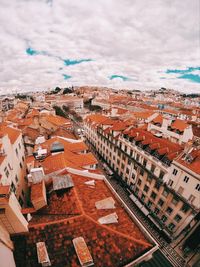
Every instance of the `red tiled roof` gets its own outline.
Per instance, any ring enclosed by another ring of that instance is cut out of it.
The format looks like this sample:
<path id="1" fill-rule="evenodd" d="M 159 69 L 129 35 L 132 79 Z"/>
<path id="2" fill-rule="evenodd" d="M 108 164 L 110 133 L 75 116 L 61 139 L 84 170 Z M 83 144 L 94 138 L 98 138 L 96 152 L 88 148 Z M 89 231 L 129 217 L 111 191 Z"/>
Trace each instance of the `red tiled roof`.
<path id="1" fill-rule="evenodd" d="M 19 129 L 14 128 L 7 126 L 1 126 L 1 130 L 4 134 L 8 134 L 8 136 L 10 140 L 11 144 L 14 144 L 18 137 L 20 136 L 21 132 Z"/>
<path id="2" fill-rule="evenodd" d="M 183 148 L 183 147 L 178 144 L 174 143 L 173 143 L 167 139 L 163 138 L 159 138 L 155 136 L 150 132 L 143 130 L 139 128 L 132 128 L 128 133 L 126 132 L 129 136 L 134 138 L 135 141 L 142 141 L 142 144 L 145 145 L 150 145 L 148 146 L 152 149 L 155 149 L 162 154 L 159 155 L 164 155 L 166 151 L 166 155 L 173 159 L 174 156 L 176 156 L 182 152 Z"/>
<path id="3" fill-rule="evenodd" d="M 163 119 L 162 115 L 159 114 L 156 118 L 153 119 L 154 124 L 155 123 L 158 123 L 162 125 Z"/>
<path id="4" fill-rule="evenodd" d="M 149 250 L 153 246 L 146 238 L 138 227 L 132 220 L 102 180 L 95 180 L 95 188 L 92 188 L 84 183 L 89 179 L 78 175 L 72 175 L 75 186 L 61 195 L 51 194 L 49 200 L 49 205 L 38 212 L 32 215 L 33 217 L 29 224 L 29 233 L 24 236 L 26 247 L 26 252 L 28 256 L 24 258 L 23 245 L 18 245 L 18 238 L 13 237 L 15 245 L 15 249 L 14 253 L 18 254 L 17 260 L 17 264 L 21 266 L 27 266 L 31 264 L 33 266 L 38 266 L 35 244 L 40 241 L 45 242 L 52 266 L 71 266 L 76 267 L 81 266 L 73 246 L 72 240 L 77 237 L 82 236 L 86 243 L 94 261 L 95 266 L 117 267 L 126 265 Z M 110 214 L 111 210 L 99 210 L 95 208 L 95 202 L 111 196 L 115 199 L 116 212 L 119 219 L 118 223 L 106 225 L 102 225 L 97 221 L 101 217 Z"/>
<path id="5" fill-rule="evenodd" d="M 176 161 L 185 167 L 189 169 L 199 175 L 200 175 L 200 149 L 197 150 L 195 150 L 190 153 L 191 156 L 193 160 L 190 162 L 188 162 L 182 158 Z"/>
<path id="6" fill-rule="evenodd" d="M 176 120 L 171 124 L 171 128 L 174 129 L 176 129 L 182 132 L 188 127 L 188 126 L 187 122 L 179 119 Z"/>

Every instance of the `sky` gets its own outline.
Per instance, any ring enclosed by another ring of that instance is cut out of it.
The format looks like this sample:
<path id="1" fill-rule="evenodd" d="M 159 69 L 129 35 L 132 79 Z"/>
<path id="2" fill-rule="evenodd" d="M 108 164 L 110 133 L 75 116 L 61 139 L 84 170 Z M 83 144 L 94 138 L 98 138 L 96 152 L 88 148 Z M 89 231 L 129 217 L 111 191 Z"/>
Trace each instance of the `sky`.
<path id="1" fill-rule="evenodd" d="M 0 11 L 0 94 L 39 90 L 48 88 L 86 85 L 112 87 L 122 89 L 157 89 L 161 87 L 172 88 L 187 93 L 200 93 L 200 0 L 194 0 L 72 0 L 1 0 Z"/>

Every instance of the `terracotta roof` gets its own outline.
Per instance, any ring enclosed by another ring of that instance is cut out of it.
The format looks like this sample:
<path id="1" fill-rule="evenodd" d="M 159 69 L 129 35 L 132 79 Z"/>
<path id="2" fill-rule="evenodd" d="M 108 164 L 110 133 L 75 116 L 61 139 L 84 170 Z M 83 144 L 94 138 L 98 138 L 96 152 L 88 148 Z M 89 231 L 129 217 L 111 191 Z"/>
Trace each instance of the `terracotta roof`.
<path id="1" fill-rule="evenodd" d="M 4 160 L 6 157 L 7 156 L 4 156 L 0 155 L 0 166 Z"/>
<path id="2" fill-rule="evenodd" d="M 163 119 L 162 115 L 159 114 L 156 118 L 153 119 L 154 124 L 155 123 L 158 123 L 162 125 Z"/>
<path id="3" fill-rule="evenodd" d="M 8 136 L 10 140 L 11 144 L 14 144 L 16 140 L 17 140 L 21 133 L 22 132 L 18 129 L 7 126 L 1 126 L 1 130 L 4 134 L 8 134 Z"/>
<path id="4" fill-rule="evenodd" d="M 145 145 L 149 145 L 149 147 L 153 150 L 157 150 L 157 152 L 161 155 L 162 155 L 166 154 L 169 159 L 173 159 L 173 158 L 178 156 L 183 150 L 183 148 L 181 145 L 174 143 L 167 139 L 163 138 L 159 138 L 155 136 L 150 132 L 143 130 L 140 128 L 133 128 L 128 132 L 125 133 L 128 134 L 129 137 L 133 137 L 135 141 L 142 141 L 142 144 Z"/>
<path id="5" fill-rule="evenodd" d="M 43 198 L 43 184 L 41 181 L 40 183 L 34 184 L 31 186 L 31 201 L 34 201 L 38 199 Z"/>
<path id="6" fill-rule="evenodd" d="M 2 186 L 1 184 L 0 189 L 0 195 L 8 195 L 10 191 L 10 186 L 9 185 L 7 186 Z"/>
<path id="7" fill-rule="evenodd" d="M 23 131 L 23 135 L 27 136 L 33 141 L 35 141 L 37 138 L 38 137 L 40 136 L 40 132 L 39 129 L 35 129 L 30 127 L 28 127 L 24 130 Z"/>
<path id="8" fill-rule="evenodd" d="M 56 136 L 60 136 L 71 139 L 77 139 L 75 135 L 70 131 L 64 130 L 66 129 L 58 128 L 58 130 L 57 130 L 51 135 Z"/>
<path id="9" fill-rule="evenodd" d="M 184 158 L 183 160 L 184 157 L 183 157 L 180 159 L 176 161 L 185 167 L 199 175 L 200 175 L 200 149 L 197 150 L 193 150 L 190 154 L 193 160 L 191 162 L 187 162 Z"/>
<path id="10" fill-rule="evenodd" d="M 71 121 L 68 119 L 64 118 L 60 116 L 46 115 L 45 118 L 45 120 L 57 126 L 62 126 L 66 124 L 71 124 Z"/>
<path id="11" fill-rule="evenodd" d="M 188 126 L 187 122 L 183 120 L 178 119 L 176 120 L 171 124 L 171 128 L 174 129 L 176 129 L 182 132 L 188 127 Z"/>
<path id="12" fill-rule="evenodd" d="M 77 175 L 72 176 L 75 186 L 71 189 L 65 191 L 62 195 L 57 195 L 53 192 L 49 197 L 49 205 L 35 214 L 32 214 L 33 217 L 29 224 L 29 233 L 23 236 L 24 243 L 17 237 L 13 237 L 15 248 L 14 254 L 17 255 L 16 260 L 16 264 L 22 266 L 38 266 L 38 262 L 35 244 L 40 241 L 45 242 L 50 260 L 53 266 L 71 266 L 76 267 L 80 266 L 77 255 L 73 246 L 72 240 L 77 237 L 82 236 L 86 243 L 94 261 L 95 266 L 117 267 L 126 265 L 149 250 L 153 246 L 130 217 L 105 184 L 105 182 L 100 180 L 95 181 L 95 188 L 92 188 L 84 183 L 90 179 Z M 115 211 L 119 219 L 118 223 L 105 225 L 101 225 L 97 220 L 101 217 L 110 214 L 110 210 L 97 210 L 95 207 L 95 202 L 111 196 L 115 199 Z M 24 257 L 24 249 L 26 249 L 26 257 Z"/>

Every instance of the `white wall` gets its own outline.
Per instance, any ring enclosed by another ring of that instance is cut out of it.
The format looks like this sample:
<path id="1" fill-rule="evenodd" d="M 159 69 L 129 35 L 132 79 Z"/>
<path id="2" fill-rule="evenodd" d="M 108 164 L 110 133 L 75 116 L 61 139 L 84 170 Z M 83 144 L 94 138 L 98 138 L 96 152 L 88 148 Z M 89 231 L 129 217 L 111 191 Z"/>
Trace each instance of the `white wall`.
<path id="1" fill-rule="evenodd" d="M 0 241 L 0 266 L 3 267 L 16 267 L 14 259 L 12 250 L 11 250 Z"/>

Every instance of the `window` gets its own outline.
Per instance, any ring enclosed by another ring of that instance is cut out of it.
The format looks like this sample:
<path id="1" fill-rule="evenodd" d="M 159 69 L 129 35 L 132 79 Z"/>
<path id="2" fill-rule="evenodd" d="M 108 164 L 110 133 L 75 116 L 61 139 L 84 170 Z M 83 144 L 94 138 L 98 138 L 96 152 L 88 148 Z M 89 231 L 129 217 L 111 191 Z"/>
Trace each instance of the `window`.
<path id="1" fill-rule="evenodd" d="M 178 172 L 178 170 L 176 169 L 173 170 L 173 175 L 175 175 L 175 177 Z"/>
<path id="2" fill-rule="evenodd" d="M 144 170 L 142 169 L 140 169 L 140 175 L 144 176 L 142 175 L 144 175 Z"/>
<path id="3" fill-rule="evenodd" d="M 18 156 L 18 151 L 16 147 L 15 151 L 17 156 Z"/>
<path id="4" fill-rule="evenodd" d="M 168 229 L 172 231 L 175 227 L 176 226 L 172 223 L 171 222 L 168 226 Z"/>
<path id="5" fill-rule="evenodd" d="M 180 194 L 183 194 L 184 188 L 180 186 L 178 190 L 179 195 Z"/>
<path id="6" fill-rule="evenodd" d="M 16 174 L 15 178 L 16 184 L 18 182 L 18 178 Z"/>
<path id="7" fill-rule="evenodd" d="M 181 212 L 182 210 L 185 214 L 189 209 L 189 205 L 184 203 L 181 209 Z"/>
<path id="8" fill-rule="evenodd" d="M 124 169 L 125 166 L 123 162 L 121 165 L 122 170 L 123 169 Z"/>
<path id="9" fill-rule="evenodd" d="M 146 195 L 142 194 L 141 199 L 144 203 L 145 200 L 145 196 Z"/>
<path id="10" fill-rule="evenodd" d="M 124 149 L 125 153 L 127 152 L 127 148 L 126 144 Z"/>
<path id="11" fill-rule="evenodd" d="M 139 162 L 139 154 L 137 154 L 136 157 L 136 161 Z"/>
<path id="12" fill-rule="evenodd" d="M 21 149 L 21 144 L 19 142 L 18 147 L 19 145 L 19 149 Z"/>
<path id="13" fill-rule="evenodd" d="M 136 188 L 135 193 L 137 196 L 139 192 L 139 188 Z"/>
<path id="14" fill-rule="evenodd" d="M 151 183 L 152 179 L 152 177 L 153 176 L 149 175 L 148 174 L 147 181 Z"/>
<path id="15" fill-rule="evenodd" d="M 12 170 L 11 166 L 8 162 L 8 166 L 10 170 Z"/>
<path id="16" fill-rule="evenodd" d="M 160 211 L 157 207 L 156 209 L 155 207 L 154 214 L 158 215 Z"/>
<path id="17" fill-rule="evenodd" d="M 4 169 L 5 174 L 7 177 L 8 179 L 9 176 L 9 172 L 6 166 Z"/>
<path id="18" fill-rule="evenodd" d="M 165 174 L 161 169 L 159 176 L 159 179 L 163 179 L 163 178 Z"/>
<path id="19" fill-rule="evenodd" d="M 154 192 L 151 193 L 151 198 L 155 200 L 157 196 L 158 195 Z"/>
<path id="20" fill-rule="evenodd" d="M 156 182 L 155 185 L 155 187 L 158 191 L 160 188 L 160 183 Z"/>
<path id="21" fill-rule="evenodd" d="M 155 165 L 152 164 L 151 167 L 151 172 L 154 173 L 155 169 Z"/>
<path id="22" fill-rule="evenodd" d="M 16 192 L 16 188 L 13 182 L 11 184 L 11 191 L 15 193 Z"/>
<path id="23" fill-rule="evenodd" d="M 164 214 L 161 218 L 161 220 L 164 224 L 167 220 L 167 218 Z"/>
<path id="24" fill-rule="evenodd" d="M 120 160 L 118 158 L 117 160 L 117 164 L 119 165 L 120 164 Z"/>
<path id="25" fill-rule="evenodd" d="M 172 200 L 172 203 L 175 205 L 177 205 L 179 201 L 179 198 L 175 196 L 174 196 Z"/>
<path id="26" fill-rule="evenodd" d="M 128 159 L 128 163 L 130 166 L 131 162 L 131 159 Z"/>
<path id="27" fill-rule="evenodd" d="M 170 214 L 172 213 L 173 209 L 170 207 L 169 206 L 166 210 L 167 213 Z"/>
<path id="28" fill-rule="evenodd" d="M 169 186 L 172 186 L 173 185 L 173 181 L 170 179 L 168 183 Z"/>
<path id="29" fill-rule="evenodd" d="M 187 176 L 185 176 L 183 181 L 186 183 L 189 181 L 189 177 Z"/>
<path id="30" fill-rule="evenodd" d="M 145 158 L 143 161 L 143 165 L 145 168 L 147 164 L 147 160 Z"/>
<path id="31" fill-rule="evenodd" d="M 127 168 L 126 170 L 126 174 L 129 174 L 129 169 Z"/>
<path id="32" fill-rule="evenodd" d="M 197 184 L 195 188 L 197 191 L 200 191 L 200 184 Z"/>
<path id="33" fill-rule="evenodd" d="M 181 221 L 182 217 L 178 214 L 174 217 L 174 220 L 178 223 Z"/>
<path id="34" fill-rule="evenodd" d="M 162 194 L 163 196 L 167 197 L 169 193 L 167 189 L 165 189 Z"/>
<path id="35" fill-rule="evenodd" d="M 152 205 L 152 202 L 149 200 L 147 204 L 147 205 L 150 209 Z"/>
<path id="36" fill-rule="evenodd" d="M 138 185 L 140 186 L 142 182 L 142 180 L 140 178 L 138 181 Z"/>
<path id="37" fill-rule="evenodd" d="M 20 161 L 20 165 L 19 163 L 21 169 L 22 169 L 22 165 Z"/>
<path id="38" fill-rule="evenodd" d="M 164 203 L 165 202 L 161 199 L 159 199 L 158 204 L 161 208 L 162 207 Z"/>
<path id="39" fill-rule="evenodd" d="M 25 158 L 24 160 L 24 156 L 22 156 L 22 160 L 24 163 Z"/>
<path id="40" fill-rule="evenodd" d="M 124 153 L 122 156 L 123 161 L 124 160 L 125 162 L 126 157 Z"/>
<path id="41" fill-rule="evenodd" d="M 192 203 L 194 202 L 195 198 L 195 196 L 194 195 L 190 195 L 190 197 L 188 199 L 189 202 Z"/>
<path id="42" fill-rule="evenodd" d="M 20 197 L 19 198 L 19 202 L 21 206 L 22 207 L 24 203 L 23 199 Z"/>
<path id="43" fill-rule="evenodd" d="M 146 184 L 144 187 L 144 191 L 147 193 L 149 190 L 149 188 Z"/>

